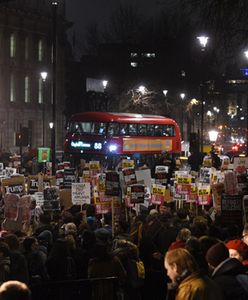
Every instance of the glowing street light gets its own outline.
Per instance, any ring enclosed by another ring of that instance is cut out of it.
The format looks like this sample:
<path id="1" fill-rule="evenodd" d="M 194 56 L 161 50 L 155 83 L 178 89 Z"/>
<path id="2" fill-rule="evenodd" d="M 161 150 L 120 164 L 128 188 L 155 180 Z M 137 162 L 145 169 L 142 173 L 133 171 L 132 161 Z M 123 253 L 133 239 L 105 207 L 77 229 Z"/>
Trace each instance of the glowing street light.
<path id="1" fill-rule="evenodd" d="M 211 130 L 207 133 L 209 134 L 209 138 L 210 142 L 215 143 L 217 141 L 218 135 L 218 131 L 214 130 Z"/>
<path id="2" fill-rule="evenodd" d="M 103 80 L 102 83 L 104 90 L 105 90 L 108 84 L 108 81 L 107 80 Z"/>
<path id="3" fill-rule="evenodd" d="M 209 38 L 210 37 L 204 36 L 198 36 L 197 38 L 202 48 L 202 51 L 204 51 L 207 45 Z"/>
<path id="4" fill-rule="evenodd" d="M 146 87 L 142 85 L 140 87 L 139 85 L 138 92 L 140 92 L 143 96 L 146 92 Z"/>
<path id="5" fill-rule="evenodd" d="M 185 94 L 185 93 L 181 93 L 180 96 L 183 101 L 186 95 Z"/>
<path id="6" fill-rule="evenodd" d="M 166 97 L 166 96 L 168 92 L 169 91 L 165 89 L 164 91 L 163 89 L 163 93 L 165 97 Z"/>
<path id="7" fill-rule="evenodd" d="M 43 148 L 45 145 L 45 103 L 44 98 L 45 97 L 41 96 L 42 98 L 42 136 Z M 46 71 L 43 71 L 41 72 L 40 73 L 41 78 L 43 82 L 44 84 L 47 78 L 48 73 Z M 41 90 L 41 95 L 43 95 L 43 90 Z"/>

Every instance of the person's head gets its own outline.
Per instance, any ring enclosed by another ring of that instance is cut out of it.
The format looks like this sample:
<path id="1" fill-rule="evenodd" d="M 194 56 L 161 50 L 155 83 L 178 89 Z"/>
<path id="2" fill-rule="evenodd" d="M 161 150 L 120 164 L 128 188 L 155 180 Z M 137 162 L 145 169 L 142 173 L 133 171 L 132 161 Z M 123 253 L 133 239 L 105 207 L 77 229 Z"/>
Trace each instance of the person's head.
<path id="1" fill-rule="evenodd" d="M 219 242 L 209 248 L 207 252 L 205 257 L 209 267 L 211 270 L 215 269 L 218 265 L 228 258 L 229 258 L 229 252 L 227 248 L 223 242 Z"/>
<path id="2" fill-rule="evenodd" d="M 176 248 L 178 249 L 171 250 L 166 253 L 164 261 L 164 265 L 167 271 L 167 276 L 171 279 L 173 283 L 177 282 L 180 277 L 184 277 L 186 274 L 189 275 L 198 270 L 198 266 L 195 260 L 191 254 L 185 249 L 181 248 Z"/>
<path id="3" fill-rule="evenodd" d="M 37 239 L 33 237 L 26 237 L 23 241 L 23 245 L 24 251 L 28 253 L 30 252 L 37 251 L 39 247 L 39 245 Z"/>
<path id="4" fill-rule="evenodd" d="M 229 255 L 231 258 L 235 258 L 239 260 L 240 261 L 242 261 L 248 258 L 248 247 L 242 240 L 234 239 L 236 240 L 231 240 L 226 243 L 226 247 L 227 247 L 229 251 Z"/>
<path id="5" fill-rule="evenodd" d="M 245 244 L 248 245 L 248 224 L 247 222 L 244 226 L 242 234 L 242 239 Z"/>
<path id="6" fill-rule="evenodd" d="M 178 233 L 176 239 L 176 240 L 180 241 L 185 242 L 189 239 L 191 235 L 191 231 L 187 228 L 182 228 Z"/>
<path id="7" fill-rule="evenodd" d="M 18 281 L 6 281 L 8 282 L 4 282 L 0 287 L 0 300 L 31 300 L 31 293 L 29 289 L 26 284 Z"/>
<path id="8" fill-rule="evenodd" d="M 168 204 L 164 203 L 165 204 L 161 204 L 159 207 L 159 213 L 162 215 L 170 215 L 171 213 L 171 208 Z"/>
<path id="9" fill-rule="evenodd" d="M 0 244 L 0 257 L 8 257 L 9 255 L 9 248 L 7 243 L 1 241 Z"/>
<path id="10" fill-rule="evenodd" d="M 8 244 L 9 248 L 11 251 L 15 251 L 19 250 L 20 244 L 18 239 L 16 235 L 14 234 L 8 234 L 4 236 L 4 241 Z"/>

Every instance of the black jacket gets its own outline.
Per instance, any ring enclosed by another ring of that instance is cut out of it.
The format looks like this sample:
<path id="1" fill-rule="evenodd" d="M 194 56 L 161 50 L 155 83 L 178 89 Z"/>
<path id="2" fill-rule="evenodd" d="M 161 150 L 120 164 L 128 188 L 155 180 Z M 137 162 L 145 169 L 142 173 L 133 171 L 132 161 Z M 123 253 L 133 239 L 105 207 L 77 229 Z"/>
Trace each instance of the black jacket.
<path id="1" fill-rule="evenodd" d="M 223 295 L 223 299 L 228 300 L 234 300 L 232 299 L 239 300 L 243 300 L 248 299 L 248 296 L 247 296 L 245 291 L 237 280 L 236 276 L 239 274 L 243 274 L 245 273 L 245 269 L 241 262 L 234 258 L 228 258 L 216 267 L 212 275 L 213 280 L 219 285 L 222 291 Z"/>

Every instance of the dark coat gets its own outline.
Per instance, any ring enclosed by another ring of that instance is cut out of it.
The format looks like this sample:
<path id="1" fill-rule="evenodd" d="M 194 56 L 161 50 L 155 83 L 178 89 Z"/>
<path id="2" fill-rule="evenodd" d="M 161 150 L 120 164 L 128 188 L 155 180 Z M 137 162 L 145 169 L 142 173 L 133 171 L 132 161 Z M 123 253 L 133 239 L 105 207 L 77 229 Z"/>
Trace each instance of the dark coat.
<path id="1" fill-rule="evenodd" d="M 232 299 L 239 300 L 243 300 L 248 299 L 248 298 L 244 290 L 235 277 L 239 274 L 243 274 L 245 273 L 245 269 L 241 262 L 234 258 L 229 258 L 223 262 L 216 267 L 212 275 L 213 280 L 219 285 L 221 289 L 223 294 L 223 298 L 226 300 L 234 300 Z"/>

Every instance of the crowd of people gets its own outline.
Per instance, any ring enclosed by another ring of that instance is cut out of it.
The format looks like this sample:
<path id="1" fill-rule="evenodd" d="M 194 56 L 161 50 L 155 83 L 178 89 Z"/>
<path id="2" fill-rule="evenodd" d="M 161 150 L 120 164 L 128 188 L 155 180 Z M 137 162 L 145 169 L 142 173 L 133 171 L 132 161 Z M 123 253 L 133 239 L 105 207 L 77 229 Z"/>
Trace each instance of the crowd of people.
<path id="1" fill-rule="evenodd" d="M 124 214 L 113 220 L 110 212 L 102 216 L 95 215 L 94 205 L 85 205 L 82 210 L 77 206 L 52 215 L 46 211 L 40 215 L 39 222 L 34 224 L 29 232 L 1 232 L 0 247 L 0 282 L 17 281 L 24 283 L 31 287 L 49 282 L 70 281 L 81 279 L 88 279 L 93 280 L 92 289 L 92 299 L 122 299 L 126 300 L 167 299 L 226 299 L 247 299 L 248 279 L 248 225 L 244 225 L 243 232 L 235 225 L 223 228 L 217 215 L 214 222 L 207 211 L 203 211 L 201 216 L 195 216 L 188 210 L 184 208 L 176 210 L 172 202 L 158 206 L 151 206 L 146 210 L 141 210 L 138 215 L 135 210 L 129 210 L 128 214 Z M 94 281 L 99 278 L 114 278 L 108 281 Z"/>

